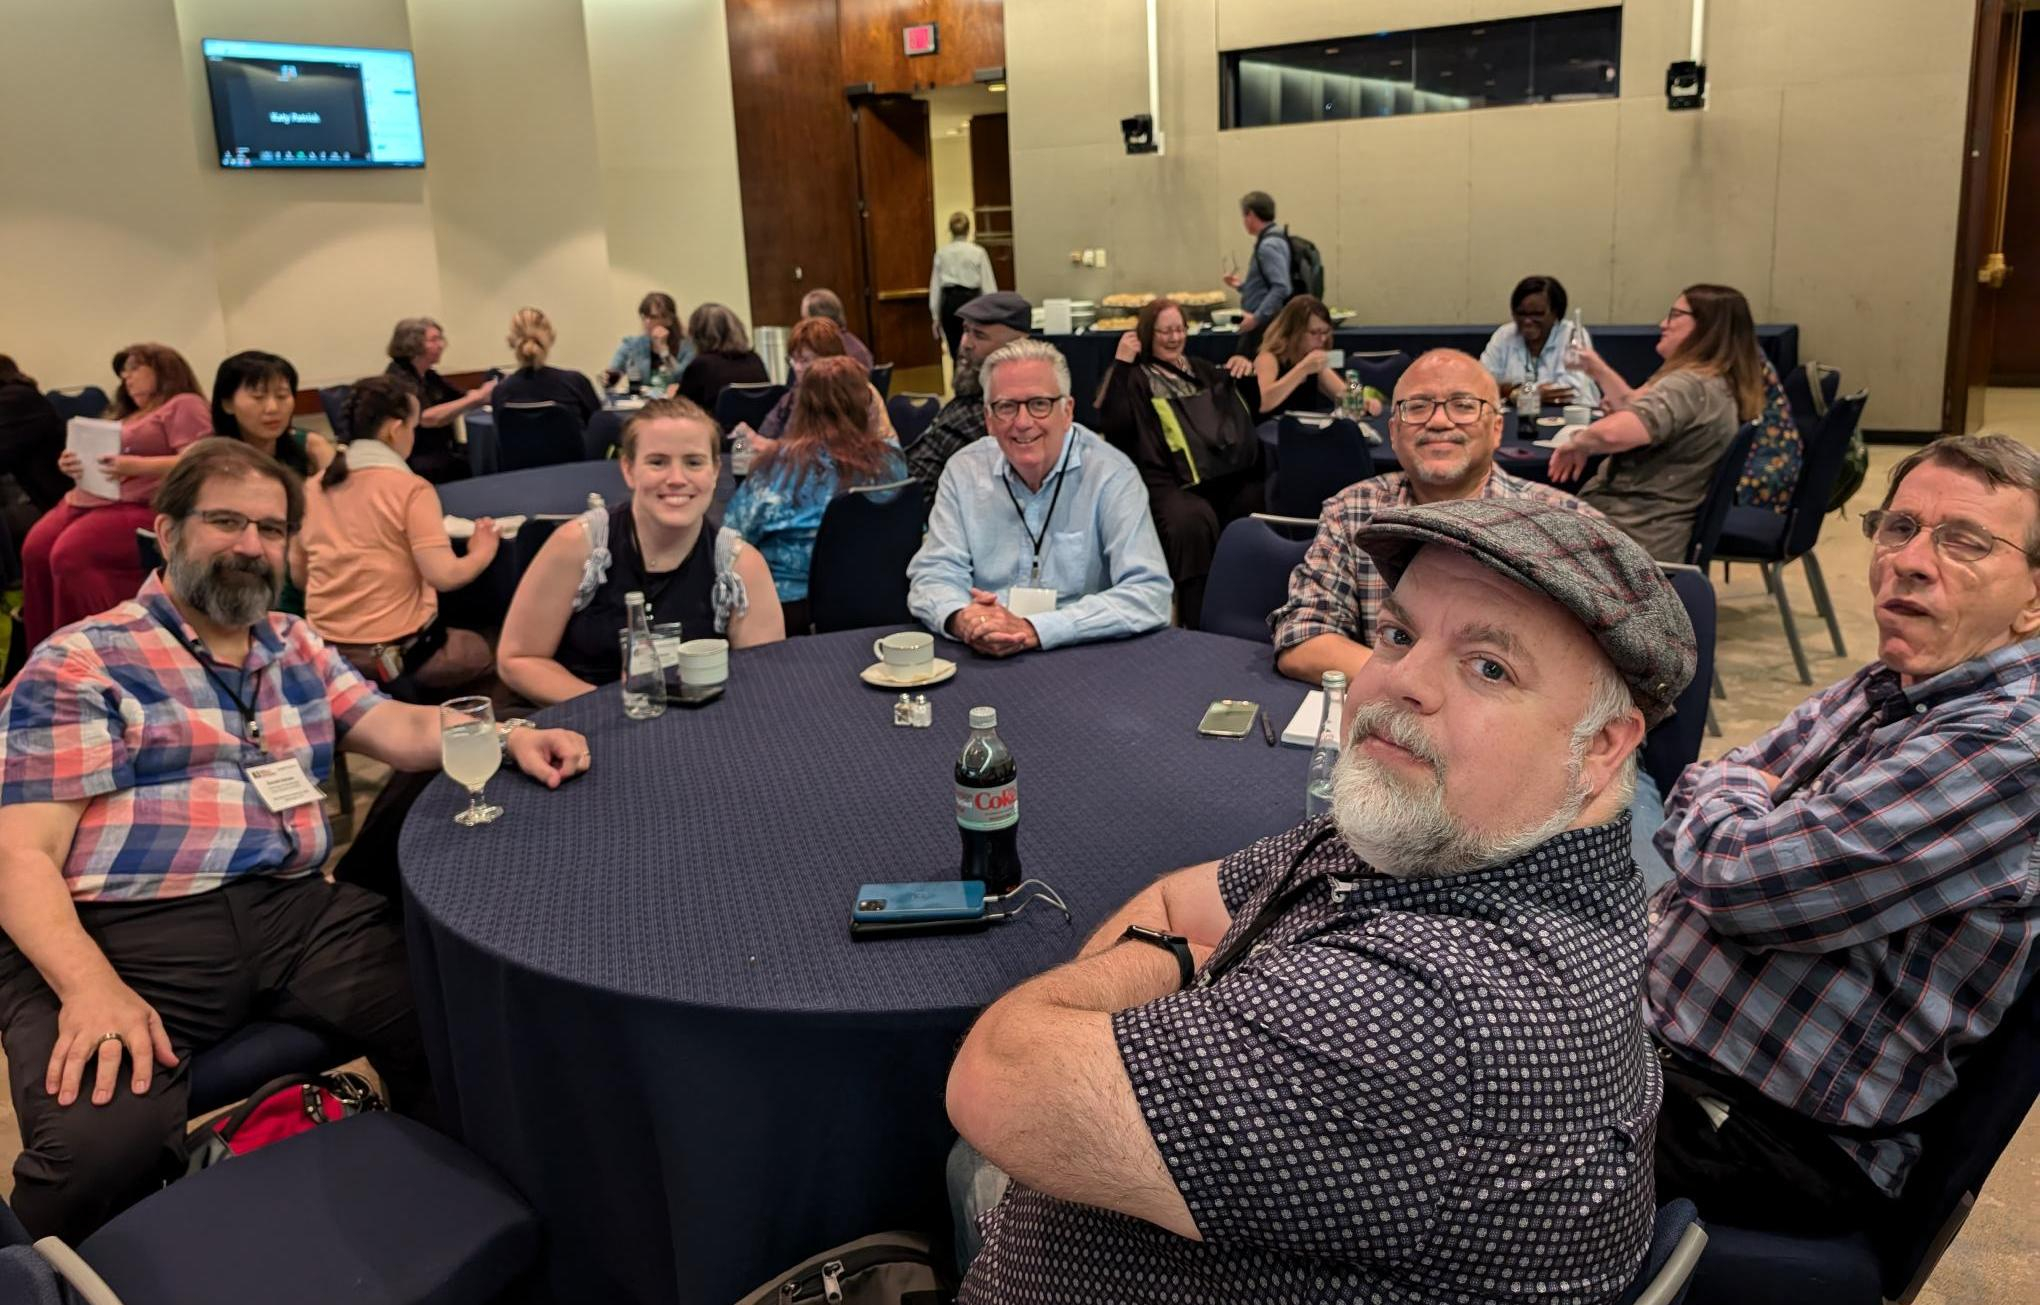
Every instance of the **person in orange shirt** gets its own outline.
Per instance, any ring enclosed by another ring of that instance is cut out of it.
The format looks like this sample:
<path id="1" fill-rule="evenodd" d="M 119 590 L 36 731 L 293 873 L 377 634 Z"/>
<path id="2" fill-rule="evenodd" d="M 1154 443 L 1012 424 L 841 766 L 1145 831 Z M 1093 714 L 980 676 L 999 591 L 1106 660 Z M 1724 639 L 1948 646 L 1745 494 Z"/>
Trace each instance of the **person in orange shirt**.
<path id="1" fill-rule="evenodd" d="M 420 413 L 416 394 L 397 379 L 379 375 L 355 383 L 348 408 L 352 439 L 307 487 L 306 519 L 296 547 L 293 570 L 305 574 L 307 620 L 355 666 L 396 697 L 417 701 L 422 690 L 440 691 L 481 678 L 491 670 L 492 656 L 486 640 L 478 632 L 448 627 L 438 614 L 438 593 L 467 585 L 493 561 L 500 541 L 492 519 L 478 520 L 465 557 L 454 554 L 435 487 L 407 466 Z"/>

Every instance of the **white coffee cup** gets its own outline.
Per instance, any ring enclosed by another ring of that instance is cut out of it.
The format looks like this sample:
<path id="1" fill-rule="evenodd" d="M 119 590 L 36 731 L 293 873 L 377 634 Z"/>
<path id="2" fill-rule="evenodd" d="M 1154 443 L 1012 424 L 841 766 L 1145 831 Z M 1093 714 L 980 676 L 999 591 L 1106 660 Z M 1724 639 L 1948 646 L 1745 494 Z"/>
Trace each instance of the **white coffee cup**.
<path id="1" fill-rule="evenodd" d="M 1592 409 L 1584 405 L 1566 405 L 1563 409 L 1563 424 L 1567 426 L 1583 426 L 1590 425 L 1593 419 Z"/>
<path id="2" fill-rule="evenodd" d="M 925 673 L 932 668 L 934 637 L 926 632 L 910 632 L 894 633 L 874 641 L 872 654 L 885 664 L 891 674 L 903 678 Z"/>
<path id="3" fill-rule="evenodd" d="M 724 683 L 728 677 L 728 640 L 716 638 L 687 640 L 679 645 L 678 654 L 680 679 L 682 684 L 688 686 L 707 687 Z"/>

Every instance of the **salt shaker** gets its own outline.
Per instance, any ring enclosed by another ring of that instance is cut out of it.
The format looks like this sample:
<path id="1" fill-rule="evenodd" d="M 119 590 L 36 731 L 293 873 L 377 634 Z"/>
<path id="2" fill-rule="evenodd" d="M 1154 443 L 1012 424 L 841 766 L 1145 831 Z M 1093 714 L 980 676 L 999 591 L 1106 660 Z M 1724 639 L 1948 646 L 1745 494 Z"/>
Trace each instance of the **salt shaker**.
<path id="1" fill-rule="evenodd" d="M 928 728 L 932 726 L 932 707 L 924 694 L 918 694 L 914 696 L 912 707 L 912 722 L 915 727 Z"/>
<path id="2" fill-rule="evenodd" d="M 908 727 L 918 723 L 914 717 L 914 707 L 908 694 L 902 692 L 893 707 L 893 725 L 897 727 Z"/>

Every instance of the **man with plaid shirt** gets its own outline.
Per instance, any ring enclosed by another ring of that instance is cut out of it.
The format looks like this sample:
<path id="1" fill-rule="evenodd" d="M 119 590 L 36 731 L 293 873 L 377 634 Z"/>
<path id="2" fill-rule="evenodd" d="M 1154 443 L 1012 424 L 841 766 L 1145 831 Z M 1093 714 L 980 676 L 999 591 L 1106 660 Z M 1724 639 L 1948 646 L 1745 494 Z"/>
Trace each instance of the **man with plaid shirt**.
<path id="1" fill-rule="evenodd" d="M 1405 471 L 1360 480 L 1325 501 L 1316 538 L 1290 578 L 1288 600 L 1270 615 L 1278 671 L 1316 686 L 1327 670 L 1342 670 L 1350 685 L 1369 658 L 1378 615 L 1390 589 L 1355 537 L 1379 510 L 1471 498 L 1535 498 L 1599 518 L 1602 514 L 1561 491 L 1509 475 L 1493 465 L 1503 426 L 1496 381 L 1476 359 L 1459 351 L 1439 349 L 1417 357 L 1398 382 L 1389 426 L 1390 440 Z"/>
<path id="2" fill-rule="evenodd" d="M 192 1057 L 256 1018 L 316 1026 L 368 1051 L 397 1109 L 429 1114 L 431 1095 L 397 927 L 386 899 L 317 874 L 332 842 L 317 789 L 342 747 L 411 772 L 439 767 L 438 709 L 388 700 L 297 618 L 273 613 L 289 537 L 303 519 L 303 490 L 292 472 L 238 441 L 210 439 L 191 449 L 165 478 L 154 503 L 168 564 L 132 601 L 55 634 L 0 699 L 0 1029 L 22 1141 L 12 1205 L 30 1231 L 77 1242 L 181 1163 Z M 570 731 L 519 729 L 505 738 L 510 759 L 550 787 L 587 767 L 587 741 Z"/>
<path id="3" fill-rule="evenodd" d="M 2040 455 L 2001 435 L 1939 439 L 1898 464 L 1881 510 L 1866 513 L 1880 660 L 1805 702 L 1774 731 L 1717 762 L 1689 767 L 1672 791 L 1657 842 L 1677 874 L 1654 901 L 1645 1003 L 1667 1073 L 1656 1151 L 1659 1200 L 1690 1196 L 1703 1213 L 1785 1232 L 1878 1226 L 1920 1150 L 1912 1125 L 1953 1088 L 1968 1050 L 1993 1033 L 2040 966 L 2040 864 L 2034 857 L 2040 818 Z"/>

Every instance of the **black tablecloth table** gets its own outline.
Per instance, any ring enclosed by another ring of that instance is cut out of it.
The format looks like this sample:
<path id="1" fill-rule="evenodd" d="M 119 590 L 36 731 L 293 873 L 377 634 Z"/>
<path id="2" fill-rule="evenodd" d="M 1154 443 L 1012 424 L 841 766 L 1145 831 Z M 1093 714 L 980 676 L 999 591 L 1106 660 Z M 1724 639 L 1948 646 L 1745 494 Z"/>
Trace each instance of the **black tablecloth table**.
<path id="1" fill-rule="evenodd" d="M 854 1237 L 897 1227 L 946 1234 L 944 1081 L 956 1046 L 976 1011 L 1023 979 L 1070 957 L 1086 935 L 1158 872 L 1223 855 L 1301 819 L 1306 751 L 1198 736 L 1194 726 L 1212 698 L 1256 698 L 1281 727 L 1306 691 L 1274 674 L 1265 645 L 1180 630 L 990 662 L 941 641 L 960 671 L 932 690 L 933 729 L 893 727 L 891 694 L 859 683 L 876 630 L 803 638 L 733 655 L 729 691 L 717 704 L 630 722 L 611 688 L 540 714 L 590 736 L 593 768 L 556 792 L 501 774 L 488 787 L 505 816 L 473 830 L 452 823 L 464 792 L 438 779 L 414 808 L 401 840 L 413 970 L 442 1107 L 453 1130 L 532 1202 L 547 1225 L 551 1285 L 562 1300 L 727 1302 L 805 1256 Z M 1075 921 L 1042 902 L 987 933 L 852 943 L 845 926 L 860 883 L 954 877 L 959 857 L 950 778 L 971 705 L 992 705 L 1019 765 L 1023 868 L 1062 891 Z"/>
<path id="2" fill-rule="evenodd" d="M 1454 348 L 1479 357 L 1495 327 L 1491 324 L 1470 326 L 1431 325 L 1346 327 L 1335 332 L 1333 347 L 1351 353 L 1403 351 L 1413 357 L 1433 348 Z M 1095 429 L 1097 425 L 1096 393 L 1120 339 L 1120 332 L 1093 332 L 1043 336 L 1062 351 L 1070 366 L 1077 420 Z M 1661 364 L 1654 348 L 1660 332 L 1656 325 L 1588 325 L 1598 353 L 1633 386 L 1645 382 Z M 1782 376 L 1798 365 L 1799 331 L 1796 324 L 1766 324 L 1757 326 L 1758 343 Z M 1189 355 L 1219 363 L 1237 351 L 1238 335 L 1229 331 L 1206 331 L 1190 336 L 1186 348 Z"/>

